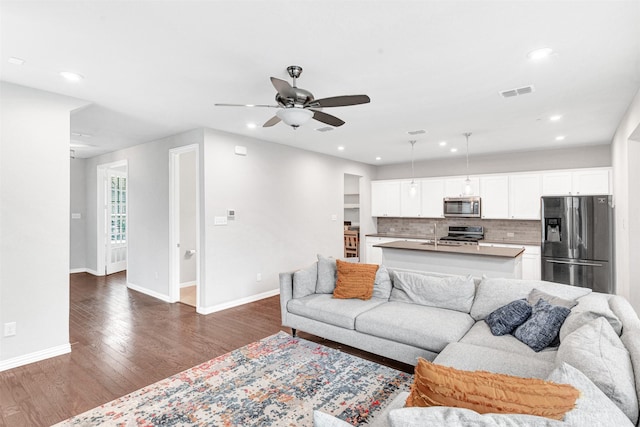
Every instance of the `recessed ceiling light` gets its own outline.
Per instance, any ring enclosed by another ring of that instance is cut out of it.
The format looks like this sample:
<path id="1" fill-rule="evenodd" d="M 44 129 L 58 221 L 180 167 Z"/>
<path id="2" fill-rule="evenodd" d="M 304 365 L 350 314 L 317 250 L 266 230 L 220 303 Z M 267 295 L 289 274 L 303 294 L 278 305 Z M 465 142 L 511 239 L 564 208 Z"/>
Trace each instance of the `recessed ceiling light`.
<path id="1" fill-rule="evenodd" d="M 438 143 L 440 144 L 438 145 L 443 147 L 447 145 L 447 142 L 445 141 L 441 141 Z"/>
<path id="2" fill-rule="evenodd" d="M 378 155 L 375 159 L 376 161 L 380 161 L 382 158 L 379 156 Z"/>
<path id="3" fill-rule="evenodd" d="M 454 147 L 455 148 L 451 148 L 450 151 L 450 152 L 454 153 L 458 151 L 458 149 Z"/>
<path id="4" fill-rule="evenodd" d="M 561 119 L 562 117 L 562 115 L 553 115 L 549 117 L 549 120 L 552 121 L 557 121 Z"/>
<path id="5" fill-rule="evenodd" d="M 23 59 L 15 57 L 10 57 L 8 60 L 9 63 L 16 65 L 22 65 L 26 62 Z"/>
<path id="6" fill-rule="evenodd" d="M 339 151 L 342 151 L 346 148 L 344 146 L 340 146 L 337 148 Z"/>
<path id="7" fill-rule="evenodd" d="M 558 136 L 554 139 L 557 141 L 561 141 L 565 139 L 565 136 L 561 135 L 562 136 Z"/>
<path id="8" fill-rule="evenodd" d="M 75 82 L 83 79 L 85 78 L 81 75 L 77 73 L 67 71 L 63 71 L 59 73 L 62 77 L 69 81 Z"/>
<path id="9" fill-rule="evenodd" d="M 547 47 L 536 49 L 527 54 L 528 59 L 533 60 L 540 60 L 549 57 L 553 52 L 554 51 L 550 48 Z"/>
<path id="10" fill-rule="evenodd" d="M 252 129 L 254 129 L 258 126 L 254 123 L 247 123 L 247 128 Z"/>

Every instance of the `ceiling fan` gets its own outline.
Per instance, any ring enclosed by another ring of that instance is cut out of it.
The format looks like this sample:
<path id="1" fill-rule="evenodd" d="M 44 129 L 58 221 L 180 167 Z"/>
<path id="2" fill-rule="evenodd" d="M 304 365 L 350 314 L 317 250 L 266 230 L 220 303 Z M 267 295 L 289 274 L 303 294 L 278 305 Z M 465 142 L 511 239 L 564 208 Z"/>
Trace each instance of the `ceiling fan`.
<path id="1" fill-rule="evenodd" d="M 311 118 L 326 124 L 336 127 L 343 125 L 344 121 L 334 116 L 321 111 L 322 108 L 347 106 L 369 103 L 371 99 L 366 95 L 348 95 L 331 97 L 319 99 L 315 99 L 312 93 L 296 86 L 296 82 L 303 70 L 300 66 L 293 65 L 286 68 L 293 81 L 291 86 L 287 81 L 273 77 L 269 78 L 277 92 L 275 98 L 278 105 L 238 104 L 229 104 L 219 103 L 214 106 L 229 106 L 278 108 L 277 114 L 263 124 L 263 127 L 270 127 L 282 121 L 286 124 L 296 129 Z"/>

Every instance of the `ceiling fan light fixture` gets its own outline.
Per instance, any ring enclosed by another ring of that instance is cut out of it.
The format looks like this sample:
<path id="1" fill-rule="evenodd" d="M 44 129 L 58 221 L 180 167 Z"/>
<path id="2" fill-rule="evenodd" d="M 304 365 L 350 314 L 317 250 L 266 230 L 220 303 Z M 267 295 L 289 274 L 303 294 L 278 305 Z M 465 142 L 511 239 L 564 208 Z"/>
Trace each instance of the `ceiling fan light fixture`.
<path id="1" fill-rule="evenodd" d="M 277 111 L 276 116 L 282 120 L 286 124 L 295 128 L 299 127 L 305 123 L 313 117 L 313 112 L 303 108 L 294 107 L 290 108 L 284 108 Z"/>

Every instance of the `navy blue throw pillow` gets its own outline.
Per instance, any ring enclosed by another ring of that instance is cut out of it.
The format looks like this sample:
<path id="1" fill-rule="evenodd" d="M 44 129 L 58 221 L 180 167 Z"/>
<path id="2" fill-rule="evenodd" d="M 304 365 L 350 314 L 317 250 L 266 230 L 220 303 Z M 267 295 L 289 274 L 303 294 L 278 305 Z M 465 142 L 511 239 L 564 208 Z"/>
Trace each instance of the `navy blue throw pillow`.
<path id="1" fill-rule="evenodd" d="M 571 311 L 569 308 L 560 306 L 553 306 L 543 299 L 539 299 L 533 308 L 531 317 L 516 329 L 514 334 L 516 338 L 526 344 L 535 351 L 538 352 L 550 345 L 557 336 L 564 321 Z"/>
<path id="2" fill-rule="evenodd" d="M 509 334 L 526 321 L 530 316 L 532 312 L 532 306 L 524 299 L 516 300 L 493 311 L 485 320 L 489 327 L 493 335 L 499 336 Z"/>

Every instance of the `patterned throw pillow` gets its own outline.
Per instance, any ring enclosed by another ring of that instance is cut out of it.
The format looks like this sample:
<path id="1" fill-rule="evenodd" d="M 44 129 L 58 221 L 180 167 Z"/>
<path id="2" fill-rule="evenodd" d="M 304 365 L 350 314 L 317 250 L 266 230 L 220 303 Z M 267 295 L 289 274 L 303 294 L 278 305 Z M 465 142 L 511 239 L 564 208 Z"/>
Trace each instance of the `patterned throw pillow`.
<path id="1" fill-rule="evenodd" d="M 520 299 L 512 302 L 495 310 L 485 320 L 489 327 L 493 335 L 498 336 L 509 334 L 526 321 L 531 316 L 532 308 L 530 304 L 524 299 Z"/>
<path id="2" fill-rule="evenodd" d="M 556 338 L 564 321 L 571 312 L 570 308 L 559 306 L 553 306 L 543 299 L 539 299 L 533 308 L 531 317 L 514 331 L 514 336 L 521 341 L 537 352 L 549 346 Z"/>
<path id="3" fill-rule="evenodd" d="M 419 406 L 424 407 L 445 406 L 469 409 L 481 414 L 488 413 L 504 413 L 534 415 L 562 421 L 565 414 L 573 409 L 580 392 L 571 385 L 554 383 L 534 378 L 525 378 L 482 371 L 465 371 L 432 363 L 420 358 L 415 369 L 414 381 L 405 407 Z"/>
<path id="4" fill-rule="evenodd" d="M 333 297 L 344 299 L 358 298 L 364 300 L 372 299 L 374 283 L 378 266 L 374 264 L 359 264 L 336 260 L 337 270 L 337 280 L 335 288 L 333 292 Z"/>

